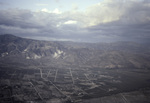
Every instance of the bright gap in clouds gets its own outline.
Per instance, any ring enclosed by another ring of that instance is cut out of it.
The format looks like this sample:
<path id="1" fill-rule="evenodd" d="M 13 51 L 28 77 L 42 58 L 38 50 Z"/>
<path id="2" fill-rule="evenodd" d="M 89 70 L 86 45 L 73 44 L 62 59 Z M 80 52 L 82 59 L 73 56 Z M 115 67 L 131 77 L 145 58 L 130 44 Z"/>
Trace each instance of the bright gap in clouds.
<path id="1" fill-rule="evenodd" d="M 77 22 L 78 21 L 69 20 L 63 23 L 66 24 L 76 24 Z"/>
<path id="2" fill-rule="evenodd" d="M 49 9 L 44 8 L 41 10 L 40 11 L 48 13 L 61 14 L 62 12 L 58 9 L 57 8 L 52 11 L 47 10 Z"/>
<path id="3" fill-rule="evenodd" d="M 5 5 L 0 5 L 0 9 L 15 8 L 22 9 L 26 9 L 34 11 L 37 11 L 41 10 L 45 8 L 50 11 L 52 11 L 57 8 L 58 9 L 62 12 L 64 12 L 69 11 L 73 9 L 76 10 L 78 9 L 80 12 L 80 10 L 84 10 L 91 5 L 96 4 L 104 0 L 12 0 L 14 1 L 10 0 L 0 0 L 0 4 L 4 4 Z"/>
<path id="4" fill-rule="evenodd" d="M 66 0 L 32 0 L 26 1 L 28 0 L 15 0 L 12 4 L 11 0 L 1 1 L 4 3 L 0 3 L 0 34 L 9 33 L 24 37 L 29 37 L 37 39 L 42 38 L 45 40 L 66 40 L 90 42 L 96 42 L 107 41 L 107 42 L 123 40 L 135 40 L 135 41 L 140 39 L 144 41 L 145 40 L 149 40 L 150 36 L 150 29 L 149 31 L 150 25 L 150 1 L 146 0 L 140 1 L 142 0 L 81 0 Z"/>

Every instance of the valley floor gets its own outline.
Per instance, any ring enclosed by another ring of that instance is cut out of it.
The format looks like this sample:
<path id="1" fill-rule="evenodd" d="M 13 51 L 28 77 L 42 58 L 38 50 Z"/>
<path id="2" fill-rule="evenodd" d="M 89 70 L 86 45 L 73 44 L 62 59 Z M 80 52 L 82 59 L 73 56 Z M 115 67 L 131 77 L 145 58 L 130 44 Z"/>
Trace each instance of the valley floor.
<path id="1" fill-rule="evenodd" d="M 150 70 L 132 69 L 112 69 L 92 68 L 64 68 L 44 67 L 29 69 L 24 69 L 5 67 L 0 67 L 0 103 L 150 103 Z"/>

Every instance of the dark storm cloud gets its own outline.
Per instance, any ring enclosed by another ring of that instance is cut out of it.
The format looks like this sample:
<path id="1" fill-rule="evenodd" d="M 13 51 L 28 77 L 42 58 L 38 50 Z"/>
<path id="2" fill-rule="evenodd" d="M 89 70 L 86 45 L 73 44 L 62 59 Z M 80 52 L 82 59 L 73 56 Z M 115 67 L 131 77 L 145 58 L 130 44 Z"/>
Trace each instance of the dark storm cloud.
<path id="1" fill-rule="evenodd" d="M 10 4 L 7 3 L 3 3 L 5 2 L 0 1 L 0 6 L 5 6 Z"/>
<path id="2" fill-rule="evenodd" d="M 130 7 L 123 10 L 121 10 L 125 12 L 120 16 L 120 18 L 119 19 L 111 22 L 105 23 L 101 23 L 97 25 L 89 27 L 88 26 L 88 30 L 92 32 L 96 32 L 97 30 L 97 35 L 95 36 L 102 35 L 107 35 L 111 37 L 112 36 L 116 37 L 120 37 L 120 39 L 133 39 L 137 40 L 142 39 L 150 39 L 150 11 L 150 4 L 146 4 L 149 2 L 131 2 L 126 4 Z"/>
<path id="3" fill-rule="evenodd" d="M 146 1 L 126 0 L 128 2 L 124 2 L 119 0 L 109 1 L 111 0 L 104 0 L 102 3 L 94 5 L 88 8 L 87 11 L 83 12 L 77 11 L 70 11 L 62 13 L 55 13 L 47 10 L 43 11 L 34 12 L 29 10 L 15 9 L 0 10 L 0 33 L 2 34 L 7 33 L 25 37 L 33 38 L 37 39 L 54 40 L 72 40 L 79 41 L 94 42 L 107 41 L 107 42 L 119 40 L 134 40 L 145 39 L 150 38 L 150 29 L 149 31 L 150 25 L 150 2 Z"/>
<path id="4" fill-rule="evenodd" d="M 10 10 L 1 10 L 0 13 L 1 14 L 0 19 L 0 24 L 2 25 L 9 26 L 13 26 L 15 27 L 26 28 L 24 29 L 29 28 L 38 28 L 42 27 L 42 25 L 36 21 L 34 20 L 36 19 L 31 11 L 27 10 L 23 10 L 13 9 L 14 10 L 8 9 Z"/>
<path id="5" fill-rule="evenodd" d="M 47 39 L 47 40 L 52 38 L 53 39 L 66 39 L 71 40 L 72 38 L 76 39 L 78 37 L 79 39 L 79 36 L 82 37 L 81 33 L 77 31 L 79 27 L 75 24 L 69 24 L 65 24 L 66 22 L 69 23 L 71 23 L 67 21 L 71 19 L 70 17 L 65 17 L 61 16 L 64 14 L 59 14 L 43 12 L 39 11 L 38 12 L 34 12 L 27 10 L 13 9 L 9 10 L 0 10 L 0 33 L 3 34 L 7 33 L 16 35 L 18 36 L 29 37 L 37 39 Z M 75 32 L 76 30 L 76 34 Z"/>
<path id="6" fill-rule="evenodd" d="M 55 25 L 57 21 L 54 16 L 54 14 L 50 14 L 41 12 L 32 12 L 28 10 L 13 9 L 9 10 L 11 9 L 7 10 L 1 10 L 0 13 L 1 17 L 0 15 L 0 29 L 2 33 L 9 33 L 18 34 L 16 35 L 20 34 L 21 36 L 25 36 L 27 35 L 21 35 L 23 34 L 30 34 L 31 36 L 34 35 L 32 36 L 39 35 L 44 35 L 47 31 L 49 34 L 52 33 L 54 30 L 55 32 L 55 27 L 52 25 Z"/>

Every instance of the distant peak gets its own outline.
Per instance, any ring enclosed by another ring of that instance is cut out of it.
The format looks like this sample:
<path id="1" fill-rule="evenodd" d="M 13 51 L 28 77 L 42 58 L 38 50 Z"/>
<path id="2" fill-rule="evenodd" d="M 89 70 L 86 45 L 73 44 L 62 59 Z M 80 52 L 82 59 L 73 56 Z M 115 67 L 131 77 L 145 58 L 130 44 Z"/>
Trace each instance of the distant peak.
<path id="1" fill-rule="evenodd" d="M 9 39 L 7 38 L 12 39 L 20 38 L 20 37 L 10 34 L 2 34 L 4 35 L 0 35 L 0 38 L 6 38 Z"/>
<path id="2" fill-rule="evenodd" d="M 0 35 L 1 36 L 8 36 L 17 37 L 15 35 L 9 34 L 4 34 Z"/>
<path id="3" fill-rule="evenodd" d="M 16 40 L 21 38 L 11 34 L 2 34 L 4 35 L 0 35 L 0 43 L 6 43 L 15 41 Z"/>

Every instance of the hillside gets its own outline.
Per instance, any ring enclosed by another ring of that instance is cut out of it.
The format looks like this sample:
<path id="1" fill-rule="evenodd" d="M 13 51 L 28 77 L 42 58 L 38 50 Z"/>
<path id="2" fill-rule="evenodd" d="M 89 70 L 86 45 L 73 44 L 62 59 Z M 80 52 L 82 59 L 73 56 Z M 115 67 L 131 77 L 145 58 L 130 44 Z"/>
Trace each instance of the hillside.
<path id="1" fill-rule="evenodd" d="M 150 48 L 149 48 L 144 45 L 132 42 L 125 42 L 105 43 L 79 43 L 69 42 L 41 41 L 22 38 L 18 37 L 8 34 L 4 35 L 0 35 L 0 60 L 2 65 L 9 63 L 9 64 L 16 65 L 23 65 L 30 66 L 34 64 L 35 65 L 56 66 L 67 66 L 65 65 L 74 66 L 92 67 L 109 68 L 142 68 L 147 69 L 145 68 L 150 68 L 150 62 L 149 64 L 150 58 Z"/>
<path id="2" fill-rule="evenodd" d="M 147 44 L 140 44 L 132 42 L 126 42 L 104 43 L 78 43 L 72 42 L 50 41 L 42 41 L 23 38 L 14 36 L 15 35 L 6 34 L 8 35 L 0 35 L 0 99 L 0 103 L 94 103 L 104 103 L 108 102 L 117 103 L 149 103 L 150 92 L 150 50 Z"/>

